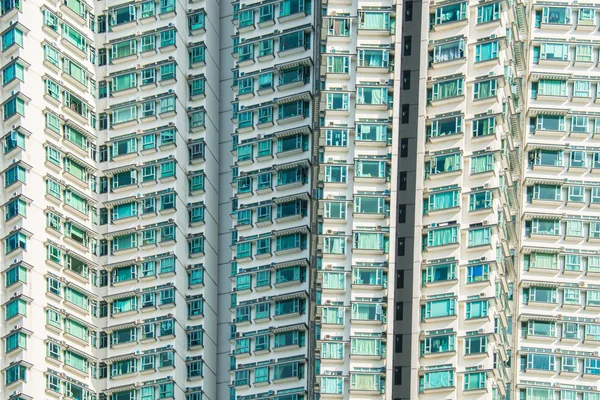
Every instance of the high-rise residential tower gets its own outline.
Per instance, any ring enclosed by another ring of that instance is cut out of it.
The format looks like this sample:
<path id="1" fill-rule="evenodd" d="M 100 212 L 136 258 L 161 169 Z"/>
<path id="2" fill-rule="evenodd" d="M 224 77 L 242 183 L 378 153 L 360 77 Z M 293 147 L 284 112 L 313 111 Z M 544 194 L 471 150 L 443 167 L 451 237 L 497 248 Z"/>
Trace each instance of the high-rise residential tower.
<path id="1" fill-rule="evenodd" d="M 8 399 L 103 399 L 216 398 L 217 290 L 217 263 L 219 71 L 218 27 L 209 22 L 219 18 L 218 2 L 139 1 L 135 2 L 66 0 L 59 2 L 33 2 L 17 0 L 1 4 L 2 124 L 3 145 L 2 170 L 3 243 L 2 274 L 2 383 L 0 397 Z"/>
<path id="2" fill-rule="evenodd" d="M 383 399 L 600 400 L 600 285 L 593 280 L 600 271 L 600 213 L 600 146 L 596 142 L 600 127 L 598 53 L 600 46 L 598 4 L 523 0 L 480 1 L 298 0 L 216 2 L 211 0 L 59 1 L 0 0 L 1 151 L 2 215 L 0 400 L 242 400 Z"/>
<path id="3" fill-rule="evenodd" d="M 400 67 L 402 75 L 398 197 L 398 209 L 406 210 L 408 217 L 398 221 L 397 272 L 406 279 L 397 286 L 395 345 L 398 359 L 394 360 L 398 397 L 426 399 L 453 398 L 499 399 L 510 398 L 513 389 L 512 354 L 513 297 L 518 236 L 517 228 L 522 107 L 521 80 L 523 66 L 519 20 L 516 15 L 519 6 L 505 2 L 477 2 L 447 1 L 415 3 L 409 1 L 404 4 L 403 45 Z"/>

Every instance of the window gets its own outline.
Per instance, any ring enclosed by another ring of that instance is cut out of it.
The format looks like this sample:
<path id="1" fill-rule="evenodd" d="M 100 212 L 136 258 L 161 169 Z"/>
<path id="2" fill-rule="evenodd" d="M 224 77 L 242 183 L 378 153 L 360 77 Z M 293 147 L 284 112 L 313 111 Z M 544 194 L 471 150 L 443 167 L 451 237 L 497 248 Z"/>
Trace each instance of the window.
<path id="1" fill-rule="evenodd" d="M 431 229 L 427 234 L 426 239 L 426 243 L 427 247 L 434 247 L 448 245 L 458 243 L 458 227 L 454 226 L 450 227 Z"/>
<path id="2" fill-rule="evenodd" d="M 160 32 L 160 47 L 163 47 L 174 46 L 176 42 L 176 38 L 175 31 L 174 29 L 171 29 Z"/>
<path id="3" fill-rule="evenodd" d="M 20 316 L 27 317 L 27 302 L 19 297 L 9 301 L 4 305 L 5 311 L 5 321 L 8 321 L 15 317 Z"/>
<path id="4" fill-rule="evenodd" d="M 549 24 L 571 24 L 571 9 L 566 7 L 544 7 L 542 11 L 542 23 Z"/>
<path id="5" fill-rule="evenodd" d="M 198 47 L 193 47 L 189 49 L 189 63 L 192 65 L 204 62 L 205 58 L 205 47 L 203 46 L 196 46 Z"/>
<path id="6" fill-rule="evenodd" d="M 432 25 L 437 25 L 454 22 L 466 19 L 467 3 L 459 3 L 446 6 L 435 9 L 435 14 L 432 20 Z"/>
<path id="7" fill-rule="evenodd" d="M 343 394 L 343 377 L 320 377 L 320 392 L 323 394 L 328 394 L 339 395 Z"/>
<path id="8" fill-rule="evenodd" d="M 263 40 L 258 43 L 258 57 L 272 56 L 274 51 L 274 40 L 272 39 L 265 39 L 267 40 Z M 253 52 L 253 48 L 251 48 L 252 50 L 248 49 L 244 49 L 245 52 L 249 52 L 247 51 Z M 245 56 L 252 58 L 248 55 Z"/>
<path id="9" fill-rule="evenodd" d="M 556 323 L 552 322 L 529 320 L 527 323 L 527 335 L 539 336 L 546 337 L 556 337 Z"/>
<path id="10" fill-rule="evenodd" d="M 422 275 L 422 282 L 424 286 L 427 283 L 431 283 L 438 282 L 447 281 L 456 279 L 456 263 L 442 263 L 444 264 L 429 265 L 423 270 Z"/>
<path id="11" fill-rule="evenodd" d="M 486 43 L 477 45 L 476 44 L 475 51 L 475 62 L 482 62 L 490 60 L 497 59 L 498 57 L 498 42 L 496 41 Z"/>
<path id="12" fill-rule="evenodd" d="M 477 7 L 477 24 L 481 24 L 497 20 L 499 19 L 501 9 L 500 2 L 490 4 Z"/>
<path id="13" fill-rule="evenodd" d="M 26 217 L 26 212 L 27 204 L 23 198 L 19 197 L 7 202 L 4 207 L 5 211 L 5 221 L 8 221 L 12 219 L 17 216 Z"/>
<path id="14" fill-rule="evenodd" d="M 346 239 L 343 237 L 324 237 L 323 252 L 326 254 L 345 254 L 346 250 Z"/>
<path id="15" fill-rule="evenodd" d="M 357 87 L 357 104 L 374 105 L 384 105 L 388 104 L 388 89 L 384 87 Z"/>
<path id="16" fill-rule="evenodd" d="M 26 145 L 25 146 L 26 138 L 24 134 L 13 129 L 10 133 L 4 136 L 4 154 L 8 153 L 15 149 L 19 148 L 25 151 Z"/>
<path id="17" fill-rule="evenodd" d="M 359 29 L 372 30 L 390 30 L 390 13 L 373 11 L 359 11 Z"/>
<path id="18" fill-rule="evenodd" d="M 403 41 L 404 44 L 403 49 L 403 56 L 411 56 L 412 52 L 412 36 L 404 36 Z"/>
<path id="19" fill-rule="evenodd" d="M 553 288 L 531 287 L 528 291 L 524 291 L 524 300 L 529 302 L 552 303 L 557 303 L 557 290 Z"/>
<path id="20" fill-rule="evenodd" d="M 480 301 L 474 301 L 466 303 L 466 319 L 470 319 L 487 317 L 488 313 L 488 300 L 482 300 Z"/>
<path id="21" fill-rule="evenodd" d="M 425 375 L 419 377 L 419 391 L 422 392 L 425 390 L 452 387 L 454 386 L 454 371 L 450 370 L 443 370 L 445 371 L 427 372 L 423 374 Z"/>
<path id="22" fill-rule="evenodd" d="M 5 254 L 9 254 L 18 249 L 27 250 L 27 237 L 23 232 L 18 231 L 8 235 L 4 240 L 5 242 Z"/>
<path id="23" fill-rule="evenodd" d="M 550 371 L 554 371 L 554 366 L 555 358 L 553 355 L 541 354 L 533 353 L 535 354 L 526 354 L 526 368 L 529 369 L 545 370 Z"/>
<path id="24" fill-rule="evenodd" d="M 345 290 L 345 274 L 336 272 L 324 272 L 323 275 L 323 288 L 337 290 Z"/>
<path id="25" fill-rule="evenodd" d="M 327 56 L 327 73 L 340 74 L 346 74 L 349 72 L 350 64 L 350 57 L 346 56 L 341 56 L 335 55 L 337 56 Z"/>
<path id="26" fill-rule="evenodd" d="M 541 51 L 540 58 L 543 59 L 553 61 L 564 61 L 569 60 L 569 44 L 564 44 L 542 43 L 541 47 Z"/>
<path id="27" fill-rule="evenodd" d="M 6 270 L 4 274 L 5 276 L 5 288 L 7 288 L 18 282 L 27 283 L 27 268 L 20 264 L 15 265 Z"/>
<path id="28" fill-rule="evenodd" d="M 11 98 L 5 102 L 3 106 L 3 110 L 4 120 L 6 120 L 17 114 L 24 117 L 25 111 L 25 101 L 17 95 Z"/>
<path id="29" fill-rule="evenodd" d="M 469 265 L 467 268 L 467 283 L 472 283 L 488 281 L 489 279 L 489 265 L 485 264 L 479 264 L 477 265 Z"/>
<path id="30" fill-rule="evenodd" d="M 465 339 L 465 355 L 487 353 L 487 336 L 467 336 Z"/>
<path id="31" fill-rule="evenodd" d="M 482 389 L 486 387 L 486 376 L 487 376 L 485 372 L 480 372 L 478 373 L 466 373 L 464 376 L 464 383 L 463 387 L 465 391 Z"/>
<path id="32" fill-rule="evenodd" d="M 2 70 L 3 86 L 11 82 L 16 79 L 21 80 L 19 81 L 24 81 L 24 67 L 20 64 L 16 62 L 13 62 Z"/>
<path id="33" fill-rule="evenodd" d="M 4 51 L 11 46 L 15 44 L 23 48 L 23 32 L 15 27 L 2 34 L 2 51 Z"/>
<path id="34" fill-rule="evenodd" d="M 431 212 L 451 208 L 458 207 L 459 203 L 459 193 L 456 189 L 451 191 L 447 191 L 433 192 L 427 200 L 426 205 L 427 205 L 426 210 Z"/>
<path id="35" fill-rule="evenodd" d="M 431 101 L 441 100 L 464 95 L 463 94 L 464 79 L 455 79 L 453 80 L 444 81 L 433 84 L 432 89 L 428 89 L 428 99 Z"/>
<path id="36" fill-rule="evenodd" d="M 578 80 L 574 81 L 573 92 L 573 97 L 587 98 L 591 97 L 591 93 L 592 87 L 591 82 L 587 81 L 583 81 Z"/>
<path id="37" fill-rule="evenodd" d="M 465 40 L 461 39 L 457 41 L 452 41 L 448 43 L 441 44 L 434 47 L 433 52 L 430 52 L 431 60 L 432 63 L 441 63 L 461 59 L 465 56 Z"/>
<path id="38" fill-rule="evenodd" d="M 326 175 L 325 180 L 326 183 L 347 183 L 347 166 L 335 166 L 327 165 L 325 168 Z"/>
<path id="39" fill-rule="evenodd" d="M 447 299 L 435 300 L 428 301 L 423 305 L 421 307 L 421 316 L 422 320 L 432 318 L 436 318 L 452 316 L 456 315 L 456 299 L 452 298 Z"/>
<path id="40" fill-rule="evenodd" d="M 303 47 L 306 49 L 310 48 L 310 33 L 308 32 L 300 31 L 287 34 L 284 34 L 279 37 L 279 52 L 283 52 L 285 51 Z"/>
<path id="41" fill-rule="evenodd" d="M 7 386 L 12 384 L 15 382 L 20 381 L 27 382 L 27 369 L 24 365 L 18 364 L 14 364 L 16 365 L 11 366 L 4 371 L 5 379 L 5 385 Z"/>
<path id="42" fill-rule="evenodd" d="M 347 111 L 349 108 L 349 93 L 327 93 L 327 110 L 338 111 Z"/>
<path id="43" fill-rule="evenodd" d="M 27 336 L 23 331 L 19 331 L 9 335 L 4 338 L 5 344 L 5 353 L 9 353 L 17 349 L 27 349 Z"/>
<path id="44" fill-rule="evenodd" d="M 401 124 L 408 124 L 410 119 L 410 105 L 408 104 L 403 104 L 401 107 Z"/>
<path id="45" fill-rule="evenodd" d="M 477 100 L 489 98 L 496 96 L 497 88 L 497 81 L 494 79 L 490 80 L 486 80 L 477 82 L 474 83 L 474 99 Z"/>
<path id="46" fill-rule="evenodd" d="M 311 5 L 311 0 L 283 0 L 280 4 L 280 12 L 278 16 L 283 17 L 303 12 L 304 13 L 310 13 Z"/>
<path id="47" fill-rule="evenodd" d="M 327 129 L 325 135 L 326 146 L 337 147 L 346 147 L 348 143 L 348 131 L 343 129 Z"/>

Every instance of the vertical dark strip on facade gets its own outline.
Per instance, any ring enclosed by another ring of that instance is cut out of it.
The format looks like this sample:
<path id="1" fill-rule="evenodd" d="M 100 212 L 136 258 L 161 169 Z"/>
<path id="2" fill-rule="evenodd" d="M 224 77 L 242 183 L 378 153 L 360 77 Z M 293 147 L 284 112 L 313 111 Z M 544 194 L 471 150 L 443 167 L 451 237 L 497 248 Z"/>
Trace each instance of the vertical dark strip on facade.
<path id="1" fill-rule="evenodd" d="M 411 385 L 418 384 L 411 381 L 411 352 L 413 279 L 420 279 L 413 271 L 415 240 L 421 240 L 414 237 L 415 223 L 415 193 L 416 183 L 419 103 L 426 96 L 420 96 L 419 89 L 421 61 L 421 39 L 422 1 L 405 0 L 402 9 L 402 28 L 400 34 L 401 47 L 396 49 L 400 54 L 400 79 L 400 93 L 399 98 L 400 118 L 399 131 L 394 133 L 398 138 L 398 155 L 397 210 L 396 231 L 396 250 L 395 271 L 389 271 L 395 274 L 395 303 L 388 306 L 394 308 L 395 321 L 393 343 L 387 343 L 394 348 L 393 371 L 392 377 L 393 381 L 392 399 L 397 400 L 409 400 L 411 395 Z"/>

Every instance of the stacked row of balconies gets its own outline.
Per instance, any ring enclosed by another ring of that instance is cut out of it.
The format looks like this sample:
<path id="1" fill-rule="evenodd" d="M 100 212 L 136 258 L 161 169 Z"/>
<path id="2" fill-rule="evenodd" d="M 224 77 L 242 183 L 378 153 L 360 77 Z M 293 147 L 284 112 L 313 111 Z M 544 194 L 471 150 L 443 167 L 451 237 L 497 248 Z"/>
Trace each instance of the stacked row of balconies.
<path id="1" fill-rule="evenodd" d="M 386 382 L 386 359 L 388 302 L 387 298 L 390 230 L 390 194 L 392 129 L 394 42 L 396 13 L 392 3 L 373 6 L 359 2 L 350 4 L 329 1 L 321 26 L 321 76 L 322 86 L 320 102 L 321 124 L 319 135 L 319 190 L 317 268 L 317 370 L 316 383 L 320 398 L 352 399 L 367 396 L 378 398 L 384 397 Z"/>
<path id="2" fill-rule="evenodd" d="M 520 171 L 519 73 L 513 49 L 519 45 L 520 33 L 514 22 L 514 13 L 505 2 L 476 3 L 456 2 L 433 4 L 430 9 L 429 55 L 427 75 L 426 138 L 424 160 L 421 299 L 419 388 L 420 398 L 479 396 L 483 398 L 504 398 L 512 380 L 510 365 L 513 284 L 515 277 L 513 254 L 517 243 L 515 195 L 518 189 L 513 182 L 519 179 Z"/>
<path id="3" fill-rule="evenodd" d="M 520 314 L 517 324 L 518 333 L 517 388 L 523 398 L 574 398 L 592 399 L 600 396 L 594 383 L 599 373 L 596 367 L 600 362 L 596 332 L 598 325 L 595 309 L 596 287 L 593 282 L 597 252 L 595 247 L 597 219 L 595 192 L 599 182 L 596 176 L 596 135 L 595 118 L 598 113 L 594 85 L 597 78 L 594 67 L 597 58 L 594 40 L 597 35 L 598 10 L 592 7 L 581 7 L 574 3 L 534 2 L 530 18 L 532 47 L 527 61 L 531 72 L 527 90 L 528 95 L 525 143 L 526 156 L 523 161 L 524 187 L 519 199 L 523 205 L 521 229 L 522 245 L 520 254 L 521 280 L 518 295 Z"/>
<path id="4" fill-rule="evenodd" d="M 213 187 L 209 185 L 210 199 L 204 199 L 207 183 L 217 181 L 216 172 L 204 173 L 217 161 L 205 155 L 218 154 L 216 134 L 205 140 L 206 118 L 216 119 L 217 110 L 205 106 L 205 97 L 213 95 L 206 79 L 218 73 L 215 65 L 206 66 L 204 3 L 194 3 L 189 10 L 169 1 L 120 6 L 92 5 L 70 0 L 59 5 L 29 6 L 17 2 L 2 16 L 4 23 L 12 20 L 3 37 L 4 83 L 4 124 L 13 131 L 5 137 L 5 155 L 6 221 L 16 228 L 5 234 L 7 268 L 3 271 L 7 288 L 18 290 L 2 301 L 7 309 L 6 320 L 13 327 L 2 334 L 18 345 L 7 347 L 6 384 L 16 398 L 51 396 L 89 399 L 98 397 L 159 399 L 185 396 L 201 400 L 203 384 L 213 385 L 214 356 L 204 360 L 204 283 L 216 281 L 216 257 L 211 245 L 217 235 L 204 235 L 205 214 L 217 213 Z M 24 11 L 42 22 L 28 29 L 22 15 Z M 38 349 L 30 364 L 25 355 Z M 210 364 L 207 382 L 204 363 Z M 27 224 L 33 218 L 46 223 Z M 217 317 L 209 312 L 207 322 Z M 30 340 L 31 331 L 36 333 L 36 340 Z"/>
<path id="5" fill-rule="evenodd" d="M 314 94 L 315 80 L 313 55 L 316 47 L 314 27 L 315 5 L 307 0 L 288 0 L 276 3 L 234 2 L 234 40 L 233 121 L 232 212 L 231 312 L 230 397 L 240 399 L 274 396 L 293 399 L 306 399 L 310 368 L 308 364 L 309 332 L 309 264 L 312 169 L 314 164 L 310 151 L 313 145 Z"/>

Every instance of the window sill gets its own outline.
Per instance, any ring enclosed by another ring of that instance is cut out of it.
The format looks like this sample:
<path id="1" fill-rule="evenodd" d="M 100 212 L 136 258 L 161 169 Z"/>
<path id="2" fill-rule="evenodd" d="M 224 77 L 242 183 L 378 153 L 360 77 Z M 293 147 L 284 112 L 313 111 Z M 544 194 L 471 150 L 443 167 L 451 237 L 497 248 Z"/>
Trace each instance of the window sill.
<path id="1" fill-rule="evenodd" d="M 268 19 L 270 20 L 260 21 L 257 23 L 258 27 L 263 28 L 273 26 L 275 23 L 276 22 L 272 19 Z"/>
<path id="2" fill-rule="evenodd" d="M 111 97 L 116 98 L 124 96 L 130 96 L 138 92 L 138 88 L 137 87 L 133 87 L 131 88 L 130 88 L 113 92 L 110 93 Z"/>
<path id="3" fill-rule="evenodd" d="M 110 31 L 113 32 L 117 32 L 128 29 L 131 29 L 137 26 L 137 20 L 127 22 L 118 24 L 110 27 Z"/>
<path id="4" fill-rule="evenodd" d="M 431 31 L 436 32 L 440 32 L 455 28 L 457 28 L 465 26 L 468 24 L 468 20 L 466 18 L 464 19 L 458 20 L 434 25 L 431 29 Z"/>
<path id="5" fill-rule="evenodd" d="M 143 17 L 139 19 L 139 23 L 142 24 L 147 24 L 155 22 L 157 19 L 158 18 L 154 15 L 150 15 L 152 16 Z"/>
<path id="6" fill-rule="evenodd" d="M 123 64 L 126 63 L 130 63 L 138 59 L 138 53 L 110 60 L 110 64 L 115 65 Z"/>

